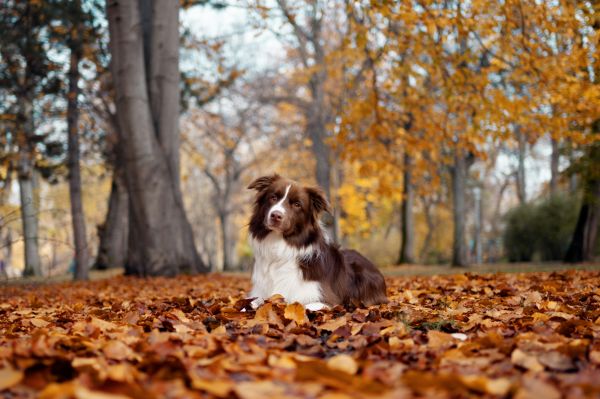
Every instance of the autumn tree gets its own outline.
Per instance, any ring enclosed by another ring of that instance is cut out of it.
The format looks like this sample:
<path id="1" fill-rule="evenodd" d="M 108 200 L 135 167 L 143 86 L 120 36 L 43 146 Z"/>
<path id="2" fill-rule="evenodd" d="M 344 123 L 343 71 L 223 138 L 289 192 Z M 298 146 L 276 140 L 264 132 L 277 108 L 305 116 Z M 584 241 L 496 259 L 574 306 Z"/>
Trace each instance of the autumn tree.
<path id="1" fill-rule="evenodd" d="M 171 275 L 181 272 L 206 272 L 207 268 L 200 258 L 195 247 L 192 230 L 185 213 L 179 182 L 179 154 L 180 140 L 178 128 L 180 88 L 179 83 L 179 26 L 178 22 L 179 4 L 167 2 L 136 1 L 120 0 L 107 2 L 112 60 L 111 68 L 115 85 L 116 105 L 119 126 L 120 142 L 127 154 L 125 161 L 125 173 L 129 196 L 130 213 L 129 249 L 126 267 L 126 273 L 141 275 Z"/>

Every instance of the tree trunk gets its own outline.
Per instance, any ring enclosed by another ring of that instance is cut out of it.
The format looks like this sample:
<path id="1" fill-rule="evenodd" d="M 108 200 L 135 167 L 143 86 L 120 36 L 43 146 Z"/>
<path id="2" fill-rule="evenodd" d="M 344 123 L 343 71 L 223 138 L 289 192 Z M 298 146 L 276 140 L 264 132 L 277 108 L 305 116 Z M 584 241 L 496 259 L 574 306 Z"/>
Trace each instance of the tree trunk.
<path id="1" fill-rule="evenodd" d="M 565 256 L 565 262 L 573 263 L 593 260 L 600 216 L 600 144 L 594 143 L 587 155 L 586 168 L 583 174 L 582 183 L 584 188 L 582 204 L 574 233 L 569 247 Z"/>
<path id="2" fill-rule="evenodd" d="M 412 173 L 412 159 L 406 152 L 404 156 L 403 196 L 401 208 L 401 231 L 402 239 L 400 252 L 398 262 L 400 264 L 407 264 L 414 263 L 414 218 L 413 214 L 414 192 L 411 173 Z"/>
<path id="3" fill-rule="evenodd" d="M 107 214 L 104 224 L 98 227 L 99 233 L 99 243 L 98 254 L 95 263 L 95 267 L 99 269 L 105 269 L 115 267 L 123 267 L 126 262 L 128 244 L 129 214 L 129 207 L 128 196 L 123 173 L 122 168 L 117 162 L 114 167 L 113 178 Z"/>
<path id="4" fill-rule="evenodd" d="M 434 229 L 435 227 L 433 217 L 431 210 L 432 205 L 423 198 L 422 200 L 424 211 L 425 221 L 426 219 L 427 231 L 423 243 L 422 249 L 421 249 L 419 257 L 420 257 L 420 262 L 426 261 L 425 258 L 429 250 L 433 236 Z"/>
<path id="5" fill-rule="evenodd" d="M 455 149 L 454 164 L 452 171 L 453 212 L 454 226 L 452 265 L 453 266 L 467 266 L 467 251 L 465 239 L 465 230 L 466 218 L 465 203 L 467 171 L 467 162 L 463 150 Z"/>
<path id="6" fill-rule="evenodd" d="M 38 237 L 38 231 L 39 203 L 36 192 L 35 175 L 33 156 L 33 149 L 29 138 L 34 134 L 33 111 L 33 97 L 28 95 L 21 99 L 21 114 L 20 116 L 23 130 L 19 138 L 19 158 L 17 164 L 17 173 L 19 182 L 21 207 L 22 227 L 24 239 L 25 264 L 24 275 L 29 276 L 29 275 L 42 276 L 41 262 L 39 254 Z"/>
<path id="7" fill-rule="evenodd" d="M 551 145 L 552 149 L 550 167 L 551 171 L 550 190 L 550 194 L 553 196 L 557 194 L 558 189 L 559 167 L 560 156 L 559 149 L 559 144 L 556 139 L 552 138 L 551 141 Z"/>
<path id="8" fill-rule="evenodd" d="M 221 235 L 221 239 L 223 262 L 223 270 L 235 270 L 236 268 L 234 256 L 234 241 L 231 235 L 231 227 L 229 221 L 229 216 L 227 213 L 219 211 L 219 216 Z"/>
<path id="9" fill-rule="evenodd" d="M 482 190 L 479 186 L 474 189 L 475 211 L 474 238 L 474 242 L 475 264 L 482 264 L 483 259 L 482 252 L 483 246 L 482 239 L 483 241 L 482 232 L 483 213 L 482 200 Z"/>
<path id="10" fill-rule="evenodd" d="M 38 276 L 42 275 L 38 243 L 38 223 L 37 219 L 39 210 L 34 197 L 34 186 L 33 179 L 31 175 L 31 170 L 25 173 L 24 168 L 31 166 L 21 166 L 19 172 L 19 180 L 22 222 L 25 252 L 25 264 L 24 275 L 29 276 L 33 275 Z"/>
<path id="11" fill-rule="evenodd" d="M 140 6 L 149 6 L 149 1 L 127 0 L 115 0 L 107 3 L 112 59 L 112 69 L 115 87 L 120 139 L 127 155 L 125 162 L 125 171 L 129 197 L 130 231 L 126 273 L 140 275 L 174 275 L 181 272 L 209 272 L 196 251 L 191 227 L 186 217 L 179 185 L 178 151 L 179 145 L 178 119 L 179 115 L 179 80 L 178 57 L 179 41 L 178 2 L 152 2 L 152 28 L 150 32 L 150 46 L 144 38 Z M 145 59 L 151 60 L 149 65 L 145 63 Z"/>
<path id="12" fill-rule="evenodd" d="M 75 248 L 75 263 L 74 280 L 87 280 L 89 272 L 89 259 L 85 221 L 82 199 L 80 164 L 79 134 L 78 130 L 79 112 L 77 100 L 79 93 L 78 83 L 79 79 L 79 65 L 81 57 L 81 50 L 77 44 L 74 44 L 71 49 L 69 76 L 69 89 L 67 97 L 68 152 L 69 190 L 70 196 L 72 223 Z"/>
<path id="13" fill-rule="evenodd" d="M 515 128 L 515 133 L 517 137 L 518 145 L 518 165 L 516 177 L 516 182 L 518 198 L 521 205 L 527 202 L 526 190 L 526 184 L 525 163 L 527 144 L 525 135 L 521 132 L 521 128 L 518 124 Z"/>

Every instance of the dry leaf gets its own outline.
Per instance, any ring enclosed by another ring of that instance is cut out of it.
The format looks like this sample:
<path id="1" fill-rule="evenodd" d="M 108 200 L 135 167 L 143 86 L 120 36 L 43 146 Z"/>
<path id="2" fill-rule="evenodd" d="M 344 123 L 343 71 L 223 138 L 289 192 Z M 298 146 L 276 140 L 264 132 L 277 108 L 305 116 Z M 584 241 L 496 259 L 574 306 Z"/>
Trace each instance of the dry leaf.
<path id="1" fill-rule="evenodd" d="M 110 359 L 117 360 L 124 360 L 132 357 L 133 351 L 124 343 L 120 341 L 116 340 L 108 341 L 104 347 L 103 346 L 103 351 L 106 357 Z"/>
<path id="2" fill-rule="evenodd" d="M 50 323 L 40 318 L 32 318 L 28 320 L 32 325 L 39 328 L 43 328 L 47 326 Z"/>
<path id="3" fill-rule="evenodd" d="M 463 383 L 471 389 L 476 391 L 493 395 L 503 396 L 508 393 L 512 385 L 509 379 L 505 378 L 501 378 L 491 379 L 484 376 L 466 375 L 459 377 Z"/>
<path id="4" fill-rule="evenodd" d="M 308 319 L 306 315 L 305 309 L 303 305 L 299 303 L 294 303 L 286 305 L 284 313 L 284 317 L 289 320 L 295 321 L 297 325 L 302 325 L 308 323 Z"/>
<path id="5" fill-rule="evenodd" d="M 342 371 L 349 374 L 353 375 L 357 373 L 359 367 L 356 361 L 351 356 L 342 354 L 331 357 L 327 361 L 327 365 L 330 369 Z"/>
<path id="6" fill-rule="evenodd" d="M 544 366 L 540 363 L 536 357 L 528 354 L 524 352 L 519 349 L 515 349 L 512 353 L 511 358 L 512 363 L 516 365 L 532 371 L 536 372 L 544 370 Z"/>
<path id="7" fill-rule="evenodd" d="M 15 369 L 10 366 L 6 366 L 0 370 L 0 391 L 10 388 L 20 383 L 24 376 L 23 372 Z"/>
<path id="8" fill-rule="evenodd" d="M 193 377 L 192 380 L 192 386 L 193 388 L 202 390 L 212 395 L 216 396 L 220 398 L 228 397 L 233 388 L 235 384 L 232 382 L 220 379 L 212 379 L 210 380 L 201 378 Z"/>

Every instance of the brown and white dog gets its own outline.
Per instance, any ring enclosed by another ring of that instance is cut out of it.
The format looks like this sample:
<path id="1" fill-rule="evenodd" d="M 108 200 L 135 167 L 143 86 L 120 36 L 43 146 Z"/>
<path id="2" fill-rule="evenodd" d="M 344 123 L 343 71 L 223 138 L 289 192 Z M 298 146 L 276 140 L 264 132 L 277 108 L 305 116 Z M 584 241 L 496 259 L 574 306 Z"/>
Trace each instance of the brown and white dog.
<path id="1" fill-rule="evenodd" d="M 329 205 L 321 189 L 312 187 L 306 187 L 286 178 L 275 174 L 256 179 L 247 188 L 257 190 L 253 212 L 249 225 L 250 239 L 255 258 L 252 274 L 253 286 L 249 296 L 255 298 L 252 304 L 256 308 L 267 298 L 275 294 L 281 294 L 288 303 L 297 302 L 301 303 L 311 310 L 318 310 L 328 306 L 351 303 L 369 305 L 387 303 L 385 282 L 382 274 L 370 261 L 354 250 L 341 250 L 331 242 L 319 222 L 319 215 L 324 211 L 329 211 Z"/>

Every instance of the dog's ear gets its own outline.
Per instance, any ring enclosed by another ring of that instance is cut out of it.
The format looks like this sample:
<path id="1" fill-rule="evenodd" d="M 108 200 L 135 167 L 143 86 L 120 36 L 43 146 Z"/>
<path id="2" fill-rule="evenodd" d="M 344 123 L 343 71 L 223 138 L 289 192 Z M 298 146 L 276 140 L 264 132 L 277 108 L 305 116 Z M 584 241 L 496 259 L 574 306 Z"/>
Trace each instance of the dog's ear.
<path id="1" fill-rule="evenodd" d="M 309 196 L 311 204 L 312 209 L 317 215 L 325 211 L 331 213 L 331 209 L 329 203 L 326 198 L 324 191 L 320 188 L 316 187 L 306 187 L 306 190 Z"/>
<path id="2" fill-rule="evenodd" d="M 260 192 L 261 191 L 268 187 L 275 181 L 279 179 L 280 177 L 278 174 L 274 173 L 273 175 L 260 177 L 253 181 L 247 188 L 250 189 L 254 189 Z"/>

